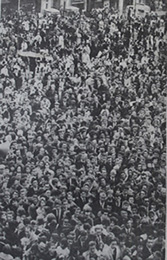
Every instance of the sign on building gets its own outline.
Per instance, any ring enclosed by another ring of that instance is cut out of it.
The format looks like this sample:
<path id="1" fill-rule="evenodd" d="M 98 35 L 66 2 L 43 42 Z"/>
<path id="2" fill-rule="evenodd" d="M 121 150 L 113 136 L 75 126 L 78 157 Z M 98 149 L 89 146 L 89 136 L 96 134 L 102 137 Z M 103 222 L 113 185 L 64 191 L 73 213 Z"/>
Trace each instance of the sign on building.
<path id="1" fill-rule="evenodd" d="M 83 4 L 84 2 L 84 0 L 71 0 L 71 4 L 73 5 L 74 4 Z"/>

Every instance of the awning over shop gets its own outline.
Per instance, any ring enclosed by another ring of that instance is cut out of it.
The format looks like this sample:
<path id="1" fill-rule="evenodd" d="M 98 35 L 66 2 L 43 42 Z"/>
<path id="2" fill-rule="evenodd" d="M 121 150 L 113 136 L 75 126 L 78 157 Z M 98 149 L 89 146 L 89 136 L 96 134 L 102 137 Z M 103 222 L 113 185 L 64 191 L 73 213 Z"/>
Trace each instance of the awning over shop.
<path id="1" fill-rule="evenodd" d="M 60 14 L 60 11 L 58 9 L 52 8 L 47 8 L 49 9 L 45 9 L 44 11 L 49 13 L 56 14 Z"/>
<path id="2" fill-rule="evenodd" d="M 69 10 L 75 12 L 79 12 L 79 8 L 74 6 L 69 6 L 71 7 L 67 7 L 66 10 Z"/>

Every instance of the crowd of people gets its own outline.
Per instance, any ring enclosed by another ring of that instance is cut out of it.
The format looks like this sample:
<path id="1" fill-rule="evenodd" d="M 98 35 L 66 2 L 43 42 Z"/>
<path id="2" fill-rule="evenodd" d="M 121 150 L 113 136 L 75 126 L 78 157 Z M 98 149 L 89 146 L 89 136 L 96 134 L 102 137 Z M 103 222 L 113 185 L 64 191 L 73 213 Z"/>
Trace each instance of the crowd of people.
<path id="1" fill-rule="evenodd" d="M 167 25 L 164 17 L 158 17 L 154 12 L 141 18 L 130 13 L 125 17 L 119 17 L 117 13 L 112 13 L 107 9 L 103 10 L 95 10 L 88 16 L 74 13 L 69 15 L 62 14 L 57 16 L 19 13 L 14 13 L 2 18 L 0 24 L 0 108 L 0 255 L 0 259 L 9 260 L 155 260 L 165 260 L 165 213 L 166 191 L 165 182 L 166 150 L 165 116 L 166 84 L 167 80 L 165 51 L 167 46 L 165 40 Z"/>

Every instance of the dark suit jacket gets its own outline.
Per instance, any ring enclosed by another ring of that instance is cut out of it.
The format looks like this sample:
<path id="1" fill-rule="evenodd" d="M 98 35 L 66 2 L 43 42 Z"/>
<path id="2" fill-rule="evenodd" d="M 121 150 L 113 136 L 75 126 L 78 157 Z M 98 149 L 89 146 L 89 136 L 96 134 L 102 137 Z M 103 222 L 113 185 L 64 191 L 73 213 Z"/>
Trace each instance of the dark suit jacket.
<path id="1" fill-rule="evenodd" d="M 151 252 L 150 251 L 147 247 L 146 245 L 143 249 L 143 258 L 146 259 L 153 253 Z"/>
<path id="2" fill-rule="evenodd" d="M 81 197 L 80 197 L 76 199 L 75 202 L 82 210 L 84 206 L 84 205 L 88 203 L 88 202 L 87 198 L 84 202 Z"/>
<path id="3" fill-rule="evenodd" d="M 101 205 L 99 200 L 97 201 L 91 205 L 93 212 L 97 217 L 97 214 L 98 212 L 103 210 L 106 209 L 107 204 L 105 201 L 103 205 Z"/>

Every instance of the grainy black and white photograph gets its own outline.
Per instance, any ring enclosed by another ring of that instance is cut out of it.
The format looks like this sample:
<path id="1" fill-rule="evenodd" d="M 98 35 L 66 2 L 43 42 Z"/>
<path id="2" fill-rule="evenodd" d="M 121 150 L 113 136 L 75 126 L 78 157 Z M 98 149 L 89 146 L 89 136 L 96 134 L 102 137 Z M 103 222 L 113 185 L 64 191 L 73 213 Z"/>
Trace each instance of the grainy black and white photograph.
<path id="1" fill-rule="evenodd" d="M 166 111 L 167 71 L 167 0 L 0 0 L 0 260 L 165 260 L 166 214 Z"/>

